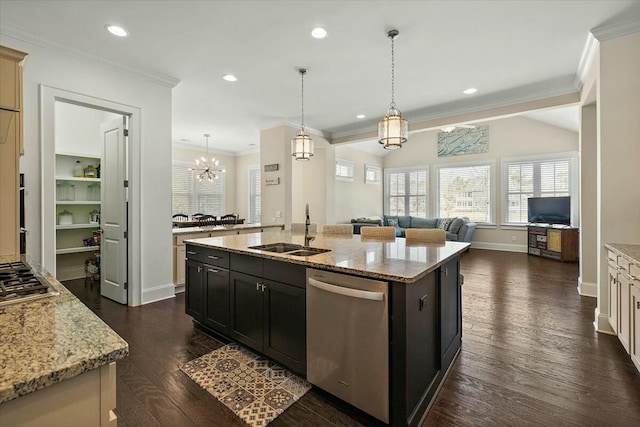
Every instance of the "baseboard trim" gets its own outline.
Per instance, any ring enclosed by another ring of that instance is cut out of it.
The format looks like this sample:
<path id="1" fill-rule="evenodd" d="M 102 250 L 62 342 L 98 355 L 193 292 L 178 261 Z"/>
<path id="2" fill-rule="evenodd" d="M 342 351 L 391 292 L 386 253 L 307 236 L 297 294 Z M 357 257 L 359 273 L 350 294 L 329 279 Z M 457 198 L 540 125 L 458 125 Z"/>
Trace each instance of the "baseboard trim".
<path id="1" fill-rule="evenodd" d="M 175 287 L 173 283 L 167 284 L 150 288 L 146 288 L 142 290 L 142 305 L 158 301 L 175 297 Z"/>
<path id="2" fill-rule="evenodd" d="M 609 323 L 607 314 L 601 314 L 599 309 L 597 306 L 594 311 L 595 316 L 594 325 L 597 332 L 603 333 L 611 335 L 616 335 L 616 334 L 611 327 Z"/>
<path id="3" fill-rule="evenodd" d="M 528 253 L 527 245 L 499 243 L 483 242 L 472 241 L 471 244 L 471 248 L 478 249 L 492 250 L 501 251 L 515 252 L 522 253 Z"/>
<path id="4" fill-rule="evenodd" d="M 587 297 L 597 297 L 597 284 L 590 282 L 584 282 L 580 276 L 578 282 L 577 290 L 579 295 Z"/>

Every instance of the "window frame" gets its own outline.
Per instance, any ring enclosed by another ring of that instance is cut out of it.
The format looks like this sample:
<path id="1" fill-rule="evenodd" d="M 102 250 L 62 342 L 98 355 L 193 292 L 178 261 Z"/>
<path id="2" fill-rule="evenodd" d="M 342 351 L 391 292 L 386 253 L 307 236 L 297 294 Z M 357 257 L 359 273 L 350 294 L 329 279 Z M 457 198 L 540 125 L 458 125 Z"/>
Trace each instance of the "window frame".
<path id="1" fill-rule="evenodd" d="M 335 180 L 349 182 L 354 182 L 355 178 L 355 162 L 350 160 L 339 158 L 335 158 L 335 166 L 334 170 Z M 338 175 L 338 166 L 342 166 L 347 167 L 351 174 L 350 176 Z"/>
<path id="2" fill-rule="evenodd" d="M 425 185 L 426 192 L 425 197 L 425 218 L 429 218 L 430 206 L 430 182 L 431 178 L 429 165 L 424 165 L 405 167 L 383 168 L 383 180 L 384 184 L 383 193 L 383 214 L 390 215 L 390 205 L 389 192 L 390 188 L 389 175 L 393 174 L 402 173 L 408 174 L 412 172 L 425 171 L 426 181 L 427 181 Z M 410 212 L 408 206 L 408 200 L 410 195 L 405 194 L 405 212 Z M 405 182 L 405 188 L 409 187 Z"/>
<path id="3" fill-rule="evenodd" d="M 475 161 L 459 162 L 442 163 L 434 165 L 433 171 L 434 175 L 433 180 L 435 187 L 433 192 L 434 196 L 434 205 L 433 217 L 439 217 L 440 190 L 440 169 L 446 169 L 461 168 L 485 166 L 489 166 L 489 180 L 490 178 L 489 189 L 490 193 L 488 214 L 490 215 L 489 221 L 485 222 L 476 222 L 478 228 L 495 228 L 496 224 L 496 183 L 495 174 L 496 164 L 495 160 L 479 160 Z"/>
<path id="4" fill-rule="evenodd" d="M 381 184 L 382 174 L 382 167 L 375 165 L 365 164 L 364 167 L 364 180 L 366 184 Z M 368 179 L 368 172 L 370 171 L 376 174 L 374 179 Z"/>
<path id="5" fill-rule="evenodd" d="M 509 197 L 508 176 L 508 166 L 511 164 L 534 162 L 569 160 L 569 165 L 570 169 L 569 174 L 570 179 L 569 186 L 569 194 L 571 198 L 571 219 L 572 225 L 578 226 L 579 222 L 579 176 L 578 151 L 569 151 L 567 152 L 549 153 L 515 157 L 503 158 L 501 161 L 501 185 L 502 189 L 501 194 L 502 203 L 501 222 L 501 227 L 523 229 L 527 227 L 528 222 L 521 223 L 507 222 L 509 205 L 508 204 Z"/>
<path id="6" fill-rule="evenodd" d="M 193 191 L 191 195 L 191 205 L 193 209 L 196 209 L 199 192 L 198 191 L 199 182 L 196 175 L 195 171 L 191 171 Z M 226 173 L 220 173 L 220 180 L 222 191 L 220 204 L 222 213 L 219 215 L 224 215 L 226 211 L 225 201 L 226 203 Z M 175 166 L 187 168 L 195 167 L 193 162 L 181 160 L 172 160 L 172 170 L 174 165 Z M 172 189 L 171 193 L 172 199 L 172 206 L 171 210 L 173 213 L 173 198 L 174 194 L 173 187 L 173 170 L 172 173 Z M 191 215 L 198 212 L 180 212 L 189 215 Z M 214 215 L 215 213 L 203 212 L 201 213 Z M 223 169 L 226 169 L 221 165 L 219 166 Z"/>
<path id="7" fill-rule="evenodd" d="M 253 164 L 248 166 L 248 192 L 247 219 L 250 224 L 254 218 L 254 214 L 251 209 L 252 203 L 252 197 L 255 197 L 255 194 L 252 194 L 252 172 L 256 171 L 259 175 L 258 183 L 259 195 L 261 199 L 262 188 L 262 172 L 260 164 Z M 259 223 L 262 221 L 261 216 L 255 216 L 259 220 L 255 222 Z M 260 214 L 261 212 L 261 202 L 260 204 Z"/>

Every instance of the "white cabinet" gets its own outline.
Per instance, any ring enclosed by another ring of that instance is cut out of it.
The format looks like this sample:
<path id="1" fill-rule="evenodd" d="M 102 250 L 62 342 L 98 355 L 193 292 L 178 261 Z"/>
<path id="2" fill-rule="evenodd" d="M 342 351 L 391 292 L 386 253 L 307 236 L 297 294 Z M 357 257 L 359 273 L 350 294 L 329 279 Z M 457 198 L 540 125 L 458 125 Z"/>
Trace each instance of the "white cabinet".
<path id="1" fill-rule="evenodd" d="M 55 215 L 54 221 L 56 233 L 56 275 L 59 280 L 67 280 L 85 277 L 85 263 L 87 258 L 96 258 L 100 251 L 99 240 L 100 233 L 99 214 L 101 210 L 101 177 L 84 177 L 84 169 L 90 166 L 97 168 L 100 163 L 100 158 L 81 153 L 74 153 L 56 152 L 56 176 Z M 82 176 L 78 176 L 81 172 L 73 169 L 79 166 L 82 171 Z"/>
<path id="2" fill-rule="evenodd" d="M 619 275 L 618 283 L 619 283 L 618 291 L 619 295 L 618 297 L 619 307 L 618 313 L 619 319 L 618 337 L 626 351 L 629 352 L 629 346 L 631 334 L 630 323 L 630 300 L 631 302 L 630 293 L 631 287 L 629 278 L 624 272 Z"/>
<path id="3" fill-rule="evenodd" d="M 640 281 L 635 281 L 631 288 L 630 296 L 631 302 L 630 308 L 631 312 L 631 329 L 632 333 L 630 347 L 630 353 L 632 361 L 638 370 L 640 370 Z"/>

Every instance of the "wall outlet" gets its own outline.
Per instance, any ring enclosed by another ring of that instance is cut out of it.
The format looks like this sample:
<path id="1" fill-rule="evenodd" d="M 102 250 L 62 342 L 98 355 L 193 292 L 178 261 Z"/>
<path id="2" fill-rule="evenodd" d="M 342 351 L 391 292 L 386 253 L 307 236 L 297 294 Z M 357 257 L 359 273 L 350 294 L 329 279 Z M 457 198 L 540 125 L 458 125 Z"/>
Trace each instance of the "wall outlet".
<path id="1" fill-rule="evenodd" d="M 281 211 L 276 211 L 276 218 L 281 218 L 282 214 Z"/>
<path id="2" fill-rule="evenodd" d="M 511 237 L 512 242 L 515 242 L 516 241 L 516 237 L 517 236 L 513 235 Z"/>

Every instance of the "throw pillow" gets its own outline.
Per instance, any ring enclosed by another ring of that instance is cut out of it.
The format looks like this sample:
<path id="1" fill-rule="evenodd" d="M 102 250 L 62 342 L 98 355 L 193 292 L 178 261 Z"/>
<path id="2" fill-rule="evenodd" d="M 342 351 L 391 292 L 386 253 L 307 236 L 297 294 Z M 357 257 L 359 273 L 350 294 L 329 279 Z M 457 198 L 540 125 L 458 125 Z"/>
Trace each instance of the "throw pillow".
<path id="1" fill-rule="evenodd" d="M 453 219 L 454 218 L 439 218 L 437 224 L 437 228 L 441 229 L 446 230 L 448 229 L 449 225 Z"/>
<path id="2" fill-rule="evenodd" d="M 398 227 L 398 219 L 388 218 L 387 221 L 388 226 Z"/>
<path id="3" fill-rule="evenodd" d="M 465 222 L 464 219 L 460 218 L 456 218 L 450 223 L 448 231 L 457 234 L 462 226 L 463 226 Z"/>

